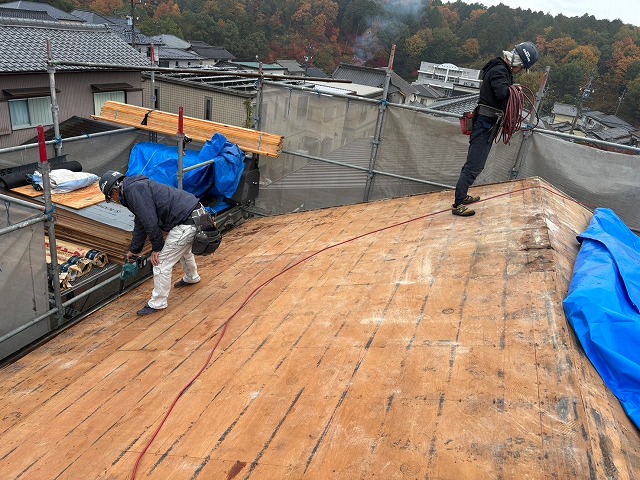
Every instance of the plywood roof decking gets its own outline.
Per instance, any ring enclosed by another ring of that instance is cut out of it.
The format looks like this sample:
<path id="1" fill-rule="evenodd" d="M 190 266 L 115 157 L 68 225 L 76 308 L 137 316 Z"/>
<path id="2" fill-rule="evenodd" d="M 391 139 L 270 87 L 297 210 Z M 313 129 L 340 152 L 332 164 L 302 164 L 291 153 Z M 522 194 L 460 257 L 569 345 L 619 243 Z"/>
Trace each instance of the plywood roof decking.
<path id="1" fill-rule="evenodd" d="M 193 140 L 203 143 L 211 139 L 215 133 L 219 133 L 232 143 L 236 144 L 241 150 L 277 158 L 280 154 L 284 137 L 280 135 L 198 119 L 193 117 L 183 116 L 183 128 L 184 134 Z M 178 131 L 179 116 L 175 114 L 108 100 L 103 107 L 100 116 L 92 115 L 93 119 L 101 120 L 116 124 L 169 135 L 176 135 Z"/>
<path id="2" fill-rule="evenodd" d="M 153 316 L 135 317 L 153 287 L 149 281 L 0 372 L 0 470 L 5 478 L 40 479 L 129 479 L 136 461 L 176 396 L 203 365 L 222 332 L 222 326 L 255 289 L 277 275 L 231 319 L 210 364 L 179 401 L 141 462 L 138 478 L 206 479 L 359 478 L 410 479 L 636 478 L 640 469 L 640 436 L 580 350 L 560 305 L 567 291 L 578 246 L 575 236 L 587 226 L 592 214 L 536 179 L 471 189 L 485 199 L 472 219 L 450 215 L 451 192 L 445 192 L 253 220 L 227 233 L 217 253 L 200 260 L 201 284 L 171 292 L 169 309 Z M 400 222 L 407 223 L 321 251 L 327 247 Z"/>

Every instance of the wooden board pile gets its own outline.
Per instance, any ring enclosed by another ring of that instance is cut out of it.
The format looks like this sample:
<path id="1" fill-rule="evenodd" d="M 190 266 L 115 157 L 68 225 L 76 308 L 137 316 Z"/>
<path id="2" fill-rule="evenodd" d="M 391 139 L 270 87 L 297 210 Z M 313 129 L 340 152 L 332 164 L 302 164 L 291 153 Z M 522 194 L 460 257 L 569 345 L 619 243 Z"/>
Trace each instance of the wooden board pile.
<path id="1" fill-rule="evenodd" d="M 184 116 L 183 121 L 184 134 L 193 140 L 203 143 L 211 139 L 215 133 L 220 133 L 229 141 L 237 145 L 241 150 L 277 158 L 282 150 L 283 136 L 240 127 L 222 124 L 190 117 Z M 175 114 L 112 101 L 108 101 L 103 107 L 100 115 L 92 115 L 93 119 L 101 120 L 121 125 L 169 135 L 176 135 L 178 131 L 179 116 Z"/>
<path id="2" fill-rule="evenodd" d="M 125 255 L 129 248 L 131 239 L 131 232 L 114 227 L 86 218 L 71 211 L 57 208 L 55 212 L 56 222 L 56 239 L 65 241 L 95 249 L 107 255 L 111 263 L 123 264 Z M 146 255 L 152 251 L 148 241 L 142 253 Z"/>

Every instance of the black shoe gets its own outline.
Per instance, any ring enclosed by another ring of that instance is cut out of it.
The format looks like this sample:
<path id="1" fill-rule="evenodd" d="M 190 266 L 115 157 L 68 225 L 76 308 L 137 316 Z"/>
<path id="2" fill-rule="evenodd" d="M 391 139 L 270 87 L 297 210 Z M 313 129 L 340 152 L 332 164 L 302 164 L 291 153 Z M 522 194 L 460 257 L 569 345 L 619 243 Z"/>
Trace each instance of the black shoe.
<path id="1" fill-rule="evenodd" d="M 182 288 L 188 286 L 194 285 L 197 283 L 191 283 L 187 282 L 182 279 L 175 283 L 174 282 L 174 287 L 177 288 Z"/>
<path id="2" fill-rule="evenodd" d="M 462 204 L 466 205 L 474 203 L 480 201 L 480 197 L 478 196 L 473 196 L 467 195 L 463 201 L 462 200 Z"/>
<path id="3" fill-rule="evenodd" d="M 475 211 L 467 208 L 465 205 L 461 204 L 457 206 L 453 205 L 452 206 L 452 214 L 455 215 L 468 217 L 466 216 L 471 216 L 475 215 Z"/>
<path id="4" fill-rule="evenodd" d="M 147 306 L 145 306 L 145 307 L 138 311 L 137 310 L 137 315 L 140 316 L 142 316 L 155 313 L 161 310 L 159 309 L 155 309 L 151 307 Z"/>

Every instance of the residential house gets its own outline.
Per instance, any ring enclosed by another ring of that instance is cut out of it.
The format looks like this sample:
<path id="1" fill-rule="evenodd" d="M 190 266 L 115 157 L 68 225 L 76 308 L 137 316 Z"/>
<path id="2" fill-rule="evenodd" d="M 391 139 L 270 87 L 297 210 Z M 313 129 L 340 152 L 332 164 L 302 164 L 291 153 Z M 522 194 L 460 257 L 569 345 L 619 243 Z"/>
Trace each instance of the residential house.
<path id="1" fill-rule="evenodd" d="M 416 98 L 416 102 L 422 105 L 427 107 L 436 102 L 446 98 L 446 94 L 441 90 L 430 86 L 426 84 L 418 84 L 414 83 L 413 86 L 417 91 Z"/>
<path id="2" fill-rule="evenodd" d="M 332 74 L 333 79 L 350 80 L 354 83 L 364 85 L 368 85 L 373 87 L 384 88 L 387 73 L 386 69 L 359 66 L 341 63 Z M 389 102 L 403 104 L 409 104 L 416 101 L 418 93 L 415 87 L 404 80 L 394 72 L 390 72 L 391 77 L 388 92 L 388 97 Z"/>
<path id="3" fill-rule="evenodd" d="M 184 114 L 191 117 L 232 125 L 244 127 L 252 126 L 253 120 L 253 107 L 256 95 L 256 77 L 240 77 L 231 72 L 220 70 L 214 67 L 210 69 L 203 69 L 202 74 L 186 73 L 156 73 L 151 82 L 151 75 L 147 73 L 143 74 L 142 85 L 144 92 L 144 106 L 152 106 L 152 92 L 155 93 L 156 102 L 154 108 L 177 114 L 182 106 Z"/>
<path id="4" fill-rule="evenodd" d="M 616 116 L 605 114 L 599 111 L 588 111 L 583 113 L 581 118 L 584 130 L 589 136 L 614 143 L 625 144 L 630 144 L 632 141 L 632 137 L 635 127 Z"/>
<path id="5" fill-rule="evenodd" d="M 130 17 L 125 18 L 121 18 L 110 16 L 104 16 L 91 12 L 80 10 L 73 10 L 72 14 L 77 17 L 82 19 L 88 24 L 101 24 L 105 25 L 113 32 L 134 48 L 145 55 L 149 58 L 151 57 L 151 47 L 153 40 L 149 37 L 141 33 L 133 24 Z"/>
<path id="6" fill-rule="evenodd" d="M 170 48 L 174 48 L 184 50 L 188 50 L 191 48 L 191 44 L 188 42 L 173 35 L 167 34 L 163 34 L 152 37 L 153 45 L 161 45 Z"/>
<path id="7" fill-rule="evenodd" d="M 171 48 L 163 46 L 159 46 L 157 49 L 157 61 L 159 67 L 194 68 L 201 66 L 204 60 L 201 56 L 193 52 L 177 48 Z"/>
<path id="8" fill-rule="evenodd" d="M 279 59 L 281 60 L 276 60 L 276 63 L 284 68 L 286 72 L 285 74 L 291 76 L 298 76 L 302 77 L 306 76 L 306 71 L 304 67 L 300 65 L 297 61 L 293 60 Z"/>
<path id="9" fill-rule="evenodd" d="M 572 123 L 578 115 L 578 109 L 576 106 L 557 102 L 555 102 L 551 113 L 550 124 L 560 124 L 564 122 Z"/>
<path id="10" fill-rule="evenodd" d="M 51 43 L 52 59 L 79 62 L 143 66 L 148 64 L 146 57 L 133 49 L 104 25 L 69 24 L 17 18 L 0 18 L 0 113 L 0 148 L 19 145 L 36 135 L 38 125 L 48 126 L 53 124 L 52 103 L 47 57 L 47 40 Z M 58 120 L 62 122 L 74 116 L 88 118 L 93 114 L 98 114 L 106 101 L 113 100 L 138 105 L 142 105 L 141 73 L 137 71 L 121 70 L 107 70 L 96 67 L 81 67 L 57 65 L 55 69 L 55 95 L 58 107 Z"/>
<path id="11" fill-rule="evenodd" d="M 63 11 L 53 6 L 43 3 L 19 0 L 20 1 L 9 2 L 0 4 L 0 9 L 10 9 L 17 10 L 24 13 L 19 13 L 14 18 L 26 18 L 44 20 L 52 20 L 65 23 L 80 24 L 85 22 L 83 19 L 69 13 Z M 44 13 L 47 18 L 42 17 Z"/>
<path id="12" fill-rule="evenodd" d="M 192 40 L 190 42 L 190 50 L 204 59 L 201 64 L 205 65 L 214 66 L 221 62 L 235 60 L 236 57 L 221 46 L 211 46 L 204 42 Z"/>
<path id="13" fill-rule="evenodd" d="M 480 70 L 460 67 L 450 63 L 437 64 L 429 62 L 422 61 L 418 73 L 418 77 L 414 84 L 425 84 L 439 89 L 445 92 L 449 96 L 454 96 L 458 94 L 463 94 L 474 93 L 478 91 L 481 85 Z"/>

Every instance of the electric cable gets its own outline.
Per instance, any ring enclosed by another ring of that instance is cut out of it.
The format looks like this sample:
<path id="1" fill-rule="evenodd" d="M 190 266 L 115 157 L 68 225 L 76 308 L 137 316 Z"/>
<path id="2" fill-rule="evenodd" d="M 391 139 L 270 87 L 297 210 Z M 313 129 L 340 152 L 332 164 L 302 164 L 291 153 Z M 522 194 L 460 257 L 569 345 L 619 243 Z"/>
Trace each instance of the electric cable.
<path id="1" fill-rule="evenodd" d="M 450 207 L 394 224 L 361 234 L 321 249 L 297 261 L 271 277 L 255 288 L 219 328 L 220 332 L 215 343 L 210 350 L 206 360 L 197 372 L 177 394 L 149 440 L 138 456 L 133 469 L 131 480 L 135 480 L 142 459 L 171 414 L 178 401 L 195 382 L 209 365 L 213 356 L 226 332 L 229 324 L 236 315 L 271 282 L 301 264 L 317 256 L 322 253 L 337 247 L 374 234 L 401 226 L 433 216 L 450 212 Z M 533 189 L 540 188 L 564 199 L 588 208 L 586 204 L 544 186 L 539 185 L 519 189 L 488 197 L 479 201 L 479 203 Z"/>
<path id="2" fill-rule="evenodd" d="M 531 90 L 520 85 L 509 85 L 509 96 L 503 117 L 494 141 L 498 144 L 501 140 L 504 144 L 509 144 L 512 137 L 515 133 L 521 129 L 524 118 L 524 109 L 525 103 L 529 103 L 533 110 L 534 103 L 532 97 L 528 95 L 525 89 L 532 94 Z M 537 120 L 535 125 L 537 126 L 539 119 L 537 112 L 535 112 Z"/>

